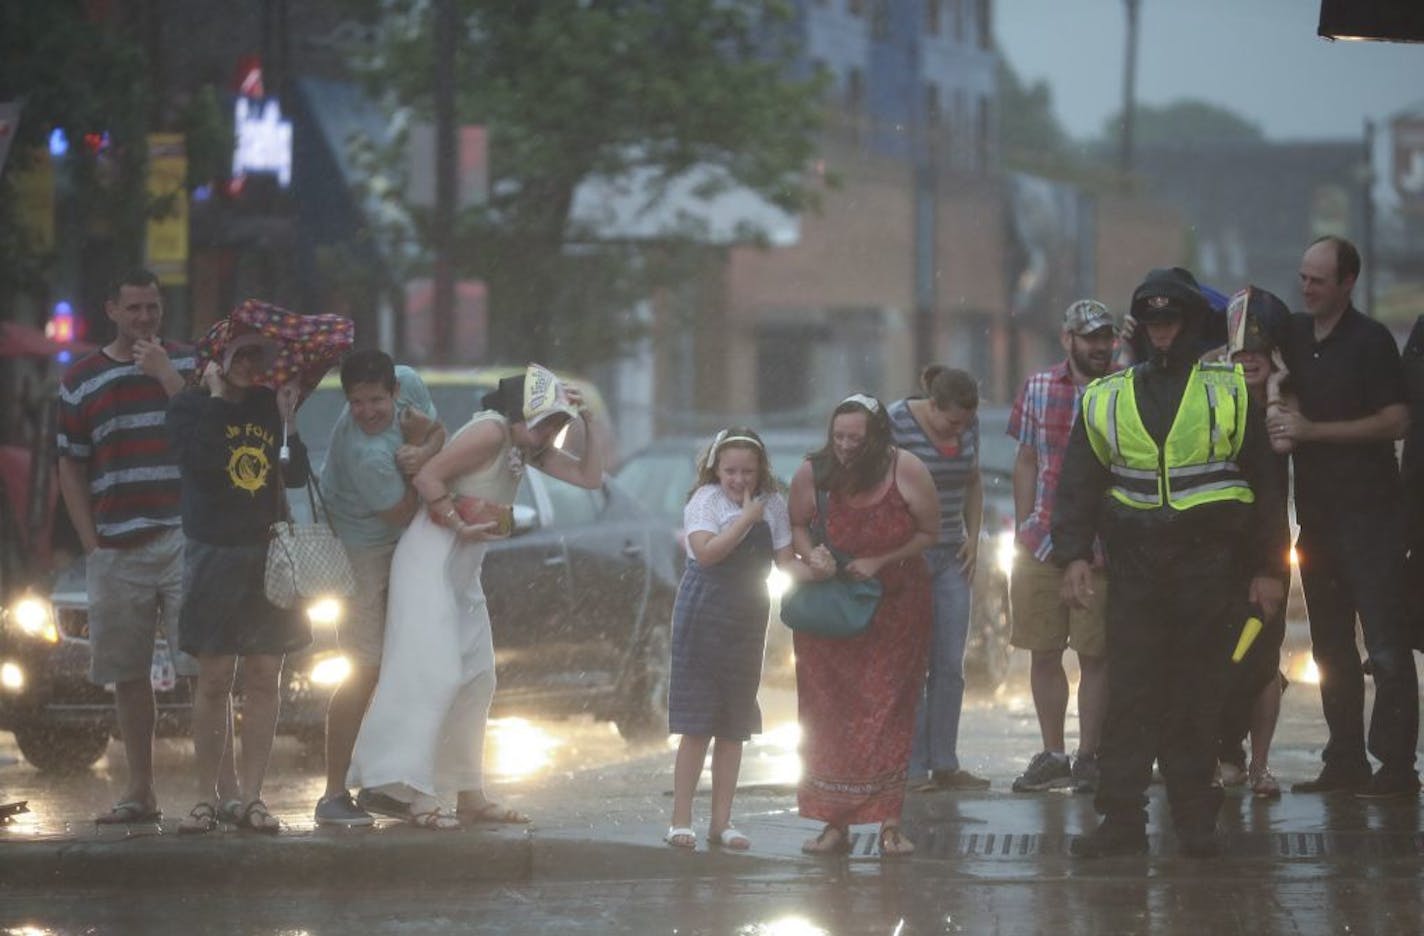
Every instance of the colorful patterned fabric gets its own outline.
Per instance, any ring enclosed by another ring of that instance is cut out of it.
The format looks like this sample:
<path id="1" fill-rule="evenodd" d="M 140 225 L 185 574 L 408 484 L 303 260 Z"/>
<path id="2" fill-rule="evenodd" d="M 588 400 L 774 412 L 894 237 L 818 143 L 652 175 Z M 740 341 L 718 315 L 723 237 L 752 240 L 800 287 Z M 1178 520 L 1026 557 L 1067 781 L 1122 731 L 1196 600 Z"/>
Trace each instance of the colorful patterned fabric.
<path id="1" fill-rule="evenodd" d="M 278 354 L 272 366 L 257 382 L 275 389 L 294 380 L 298 381 L 305 395 L 315 388 L 325 374 L 354 343 L 354 321 L 344 316 L 331 314 L 304 315 L 267 303 L 250 299 L 241 304 L 227 317 L 216 322 L 198 343 L 197 371 L 200 375 L 210 361 L 221 361 L 224 348 L 236 334 L 255 333 L 278 342 Z"/>
<path id="2" fill-rule="evenodd" d="M 1021 388 L 1008 421 L 1007 434 L 1035 451 L 1038 466 L 1033 510 L 1016 531 L 1016 542 L 1040 561 L 1049 561 L 1052 549 L 1050 529 L 1058 481 L 1071 430 L 1078 411 L 1083 389 L 1074 383 L 1067 360 L 1050 369 L 1030 376 Z"/>
<path id="3" fill-rule="evenodd" d="M 57 441 L 58 455 L 87 464 L 92 510 L 100 545 L 116 547 L 134 544 L 161 530 L 180 525 L 180 480 L 176 457 L 170 450 L 165 428 L 165 416 L 170 397 L 159 381 L 143 373 L 135 363 L 117 361 L 100 351 L 79 360 L 64 373 L 60 386 Z M 164 341 L 164 345 L 175 368 L 186 377 L 194 371 L 195 363 L 192 349 Z"/>
<path id="4" fill-rule="evenodd" d="M 794 634 L 803 773 L 797 792 L 800 815 L 839 825 L 897 820 L 902 808 L 917 709 L 922 696 L 930 643 L 931 601 L 929 569 L 923 556 L 919 555 L 881 568 L 878 577 L 884 592 L 868 630 L 851 639 L 820 638 L 800 631 Z M 870 507 L 854 508 L 832 493 L 827 508 L 826 533 L 832 547 L 853 556 L 883 555 L 901 546 L 915 534 L 916 523 L 896 485 L 892 484 L 886 494 Z"/>

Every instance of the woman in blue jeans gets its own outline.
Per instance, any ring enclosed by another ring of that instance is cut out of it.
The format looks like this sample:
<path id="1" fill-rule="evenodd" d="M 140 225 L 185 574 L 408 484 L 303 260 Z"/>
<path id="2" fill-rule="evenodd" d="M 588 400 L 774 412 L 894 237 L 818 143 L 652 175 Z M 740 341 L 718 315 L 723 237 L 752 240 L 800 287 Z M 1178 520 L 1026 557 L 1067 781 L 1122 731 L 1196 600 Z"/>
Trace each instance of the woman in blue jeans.
<path id="1" fill-rule="evenodd" d="M 941 513 L 940 540 L 925 553 L 932 575 L 933 617 L 932 643 L 924 698 L 919 709 L 909 771 L 912 787 L 918 791 L 986 789 L 990 782 L 961 768 L 958 757 L 957 740 L 964 690 L 963 662 L 970 618 L 971 589 L 983 512 L 982 486 L 979 468 L 978 388 L 973 376 L 962 370 L 932 364 L 920 375 L 923 395 L 897 401 L 888 408 L 895 444 L 919 457 L 930 470 L 938 495 Z"/>

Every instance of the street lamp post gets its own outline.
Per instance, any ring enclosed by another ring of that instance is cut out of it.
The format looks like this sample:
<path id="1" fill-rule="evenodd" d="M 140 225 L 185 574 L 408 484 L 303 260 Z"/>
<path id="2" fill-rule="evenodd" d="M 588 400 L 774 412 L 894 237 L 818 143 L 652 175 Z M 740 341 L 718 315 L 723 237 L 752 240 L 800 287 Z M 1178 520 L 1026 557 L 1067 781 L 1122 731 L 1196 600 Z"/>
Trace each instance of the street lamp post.
<path id="1" fill-rule="evenodd" d="M 1126 30 L 1120 151 L 1120 170 L 1125 177 L 1132 171 L 1133 159 L 1135 108 L 1135 78 L 1138 36 L 1138 19 L 1140 0 L 1124 0 L 1126 12 Z"/>

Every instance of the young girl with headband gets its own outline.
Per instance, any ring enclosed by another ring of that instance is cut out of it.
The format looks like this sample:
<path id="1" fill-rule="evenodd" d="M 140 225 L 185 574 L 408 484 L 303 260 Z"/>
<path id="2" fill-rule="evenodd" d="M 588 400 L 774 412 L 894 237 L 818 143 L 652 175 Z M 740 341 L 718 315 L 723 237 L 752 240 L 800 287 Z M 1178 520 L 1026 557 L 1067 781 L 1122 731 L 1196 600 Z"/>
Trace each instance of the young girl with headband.
<path id="1" fill-rule="evenodd" d="M 687 563 L 674 606 L 669 721 L 670 733 L 681 735 L 675 766 L 673 814 L 665 841 L 674 847 L 695 849 L 696 837 L 691 827 L 692 801 L 708 749 L 712 745 L 712 805 L 707 843 L 738 850 L 749 848 L 749 839 L 731 824 L 731 808 L 745 740 L 762 729 L 757 700 L 769 606 L 766 578 L 773 563 L 799 582 L 829 576 L 833 562 L 816 572 L 794 556 L 787 504 L 773 479 L 762 442 L 753 430 L 739 427 L 719 431 L 699 460 L 697 482 L 684 509 Z"/>

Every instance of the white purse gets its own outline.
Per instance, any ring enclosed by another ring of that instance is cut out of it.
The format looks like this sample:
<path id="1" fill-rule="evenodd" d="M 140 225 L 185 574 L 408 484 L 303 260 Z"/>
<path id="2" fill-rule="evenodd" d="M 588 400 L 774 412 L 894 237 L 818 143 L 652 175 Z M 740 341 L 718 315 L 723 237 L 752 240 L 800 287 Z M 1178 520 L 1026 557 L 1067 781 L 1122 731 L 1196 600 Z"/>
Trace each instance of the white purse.
<path id="1" fill-rule="evenodd" d="M 318 597 L 349 597 L 355 591 L 355 576 L 344 546 L 327 520 L 323 501 L 319 512 L 320 492 L 315 477 L 310 477 L 307 487 L 314 522 L 298 524 L 292 521 L 288 510 L 287 518 L 273 523 L 265 564 L 264 589 L 269 602 L 287 610 Z"/>

